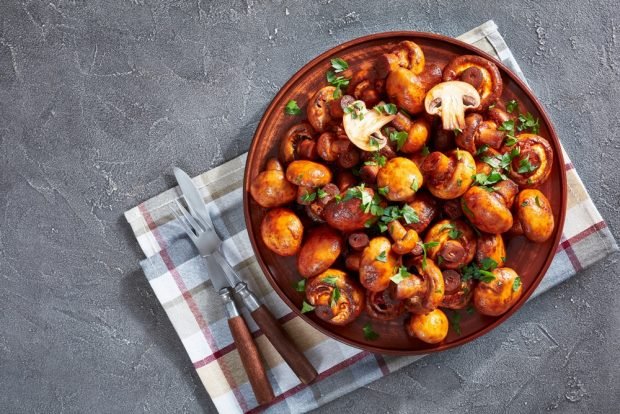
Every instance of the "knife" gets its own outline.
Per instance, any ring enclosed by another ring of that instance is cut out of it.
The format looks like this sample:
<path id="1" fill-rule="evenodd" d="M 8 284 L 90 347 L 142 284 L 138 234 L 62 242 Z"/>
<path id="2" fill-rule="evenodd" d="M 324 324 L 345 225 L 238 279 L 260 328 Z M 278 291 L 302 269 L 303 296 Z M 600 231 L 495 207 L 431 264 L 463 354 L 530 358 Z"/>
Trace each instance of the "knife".
<path id="1" fill-rule="evenodd" d="M 218 240 L 220 244 L 213 252 L 211 256 L 221 268 L 226 276 L 228 281 L 242 300 L 254 320 L 274 347 L 303 383 L 308 384 L 318 377 L 318 373 L 302 352 L 297 349 L 276 319 L 265 305 L 260 303 L 257 298 L 249 288 L 246 283 L 242 281 L 223 255 L 221 251 L 221 240 L 214 229 L 210 215 L 204 202 L 198 190 L 194 185 L 190 177 L 180 168 L 174 168 L 174 174 L 191 211 L 193 211 L 194 217 L 203 219 L 201 224 L 205 227 L 205 232 L 210 234 L 211 238 Z M 217 242 L 213 240 L 209 242 Z"/>

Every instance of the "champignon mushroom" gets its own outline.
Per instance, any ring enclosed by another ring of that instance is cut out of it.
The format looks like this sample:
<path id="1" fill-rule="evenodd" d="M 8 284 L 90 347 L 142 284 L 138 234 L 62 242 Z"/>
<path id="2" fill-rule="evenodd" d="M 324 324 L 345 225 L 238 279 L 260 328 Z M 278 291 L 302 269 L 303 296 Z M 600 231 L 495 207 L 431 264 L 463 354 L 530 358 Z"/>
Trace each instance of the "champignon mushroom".
<path id="1" fill-rule="evenodd" d="M 424 71 L 418 75 L 414 74 L 412 71 L 402 67 L 398 67 L 391 71 L 386 81 L 386 92 L 390 100 L 409 113 L 414 115 L 424 111 L 424 98 L 429 89 L 441 81 L 441 70 L 436 64 L 431 64 L 426 66 Z"/>
<path id="2" fill-rule="evenodd" d="M 431 88 L 426 95 L 424 102 L 426 112 L 431 115 L 437 115 L 441 116 L 443 129 L 451 131 L 465 128 L 465 123 L 464 114 L 466 109 L 479 107 L 480 103 L 480 96 L 477 90 L 473 86 L 468 83 L 460 81 L 449 81 L 440 83 Z"/>
<path id="3" fill-rule="evenodd" d="M 396 319 L 405 312 L 404 305 L 402 301 L 391 296 L 392 289 L 387 289 L 379 292 L 366 291 L 366 311 L 371 318 L 386 321 Z"/>
<path id="4" fill-rule="evenodd" d="M 436 309 L 427 314 L 422 314 L 412 315 L 411 319 L 406 325 L 407 333 L 411 336 L 419 339 L 424 342 L 431 344 L 437 344 L 444 340 L 448 333 L 449 323 L 445 313 L 439 309 Z"/>
<path id="5" fill-rule="evenodd" d="M 457 149 L 446 154 L 436 151 L 429 154 L 425 159 L 421 166 L 427 188 L 435 197 L 446 200 L 459 197 L 465 193 L 473 181 L 472 177 L 476 170 L 476 164 L 471 154 L 467 151 Z"/>
<path id="6" fill-rule="evenodd" d="M 328 226 L 324 225 L 311 231 L 300 249 L 297 259 L 297 267 L 298 271 L 302 277 L 307 278 L 318 275 L 329 268 L 339 257 L 343 243 L 342 238 L 338 231 Z"/>
<path id="7" fill-rule="evenodd" d="M 303 234 L 303 226 L 301 221 L 293 211 L 285 208 L 274 208 L 266 214 L 261 223 L 261 237 L 266 246 L 275 253 L 281 256 L 293 256 L 298 252 L 301 245 Z"/>
<path id="8" fill-rule="evenodd" d="M 521 296 L 523 289 L 520 278 L 516 272 L 510 268 L 505 267 L 501 268 L 497 268 L 492 271 L 494 278 L 486 282 L 480 281 L 474 290 L 474 306 L 479 313 L 490 316 L 498 316 L 503 314 L 515 304 Z"/>
<path id="9" fill-rule="evenodd" d="M 378 111 L 369 111 L 363 101 L 357 100 L 350 104 L 345 111 L 343 119 L 343 125 L 347 136 L 352 143 L 359 148 L 365 151 L 378 151 L 386 145 L 388 140 L 381 132 L 381 128 L 390 122 L 394 119 L 394 115 L 388 115 Z"/>
<path id="10" fill-rule="evenodd" d="M 267 168 L 256 177 L 252 182 L 250 188 L 250 192 L 253 198 L 260 206 L 269 208 L 287 204 L 295 199 L 295 195 L 297 191 L 294 185 L 289 182 L 285 177 L 281 164 L 275 159 L 270 159 L 267 163 Z"/>
<path id="11" fill-rule="evenodd" d="M 535 189 L 525 189 L 518 194 L 516 201 L 516 216 L 525 236 L 530 240 L 536 242 L 541 243 L 549 239 L 553 233 L 554 227 L 554 219 L 550 203 L 543 193 Z"/>
<path id="12" fill-rule="evenodd" d="M 443 81 L 454 81 L 458 79 L 472 85 L 479 93 L 481 98 L 480 107 L 485 108 L 495 101 L 502 94 L 503 84 L 501 75 L 496 65 L 488 60 L 476 55 L 461 55 L 452 60 L 443 70 Z"/>
<path id="13" fill-rule="evenodd" d="M 334 269 L 327 269 L 326 271 L 308 280 L 306 284 L 306 297 L 309 303 L 315 307 L 315 314 L 321 319 L 335 325 L 345 325 L 354 321 L 360 314 L 365 307 L 365 296 L 363 290 L 356 281 L 340 270 Z"/>
<path id="14" fill-rule="evenodd" d="M 524 133 L 518 135 L 516 144 L 512 147 L 508 147 L 502 148 L 502 152 L 518 151 L 518 155 L 513 158 L 508 170 L 508 174 L 512 180 L 522 187 L 529 188 L 536 187 L 545 182 L 551 174 L 553 163 L 553 151 L 548 141 L 544 138 L 534 134 Z"/>
<path id="15" fill-rule="evenodd" d="M 401 258 L 392 251 L 390 241 L 385 237 L 380 236 L 372 239 L 367 247 L 363 250 L 360 263 L 359 278 L 361 284 L 369 291 L 381 291 L 386 289 L 389 285 L 395 269 Z"/>
<path id="16" fill-rule="evenodd" d="M 464 220 L 441 220 L 432 226 L 427 232 L 424 241 L 427 244 L 432 242 L 436 242 L 435 246 L 426 248 L 428 257 L 432 259 L 443 269 L 457 269 L 468 264 L 473 260 L 476 250 L 476 236 L 472 228 Z"/>
<path id="17" fill-rule="evenodd" d="M 297 124 L 288 129 L 281 141 L 279 151 L 279 156 L 281 161 L 286 164 L 291 162 L 298 158 L 298 145 L 305 140 L 313 140 L 314 131 L 311 125 L 306 122 Z"/>
<path id="18" fill-rule="evenodd" d="M 307 111 L 307 116 L 308 120 L 314 129 L 319 132 L 324 132 L 332 122 L 332 116 L 330 112 L 331 103 L 334 99 L 334 93 L 336 89 L 334 86 L 325 86 L 316 92 L 308 104 Z"/>

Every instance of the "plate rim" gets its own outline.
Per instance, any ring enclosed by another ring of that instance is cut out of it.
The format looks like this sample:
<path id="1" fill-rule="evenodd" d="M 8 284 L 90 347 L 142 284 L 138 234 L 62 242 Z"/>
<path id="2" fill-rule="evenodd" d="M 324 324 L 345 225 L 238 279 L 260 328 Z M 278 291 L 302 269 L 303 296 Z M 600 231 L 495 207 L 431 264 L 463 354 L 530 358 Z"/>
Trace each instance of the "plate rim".
<path id="1" fill-rule="evenodd" d="M 568 185 L 562 146 L 554 126 L 547 112 L 530 87 L 509 68 L 494 57 L 472 45 L 451 37 L 434 33 L 414 31 L 388 31 L 361 36 L 332 47 L 310 60 L 297 70 L 279 90 L 262 114 L 261 119 L 253 135 L 245 165 L 243 183 L 243 205 L 244 219 L 254 255 L 265 277 L 271 286 L 291 310 L 305 322 L 325 335 L 333 339 L 359 349 L 380 354 L 408 356 L 429 354 L 455 348 L 480 338 L 496 328 L 507 320 L 523 306 L 539 285 L 555 257 L 563 232 L 567 206 Z M 556 150 L 554 156 L 558 162 L 562 197 L 559 216 L 551 254 L 546 259 L 533 282 L 514 305 L 505 313 L 481 329 L 472 334 L 446 344 L 442 344 L 423 350 L 412 350 L 392 349 L 359 342 L 343 337 L 319 324 L 300 311 L 279 286 L 259 252 L 255 235 L 251 230 L 249 190 L 249 171 L 254 162 L 252 155 L 258 145 L 258 138 L 263 132 L 272 113 L 279 102 L 297 80 L 316 67 L 320 62 L 344 49 L 372 41 L 401 37 L 422 38 L 447 43 L 467 50 L 471 53 L 481 56 L 491 61 L 522 90 L 540 114 L 549 132 Z"/>

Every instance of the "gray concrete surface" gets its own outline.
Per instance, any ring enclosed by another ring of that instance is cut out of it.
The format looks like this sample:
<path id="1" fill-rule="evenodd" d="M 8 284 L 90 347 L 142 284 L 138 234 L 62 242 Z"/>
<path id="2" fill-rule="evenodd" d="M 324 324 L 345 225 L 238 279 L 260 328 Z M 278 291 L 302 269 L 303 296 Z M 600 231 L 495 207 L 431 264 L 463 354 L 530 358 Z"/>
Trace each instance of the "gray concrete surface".
<path id="1" fill-rule="evenodd" d="M 138 266 L 141 255 L 121 212 L 171 186 L 171 166 L 180 165 L 195 175 L 244 152 L 264 108 L 282 84 L 309 59 L 340 42 L 368 33 L 400 29 L 413 29 L 457 35 L 493 17 L 538 95 L 546 106 L 571 157 L 616 238 L 620 236 L 619 102 L 620 88 L 620 14 L 615 1 L 527 1 L 497 2 L 474 0 L 457 5 L 437 0 L 281 2 L 235 1 L 66 0 L 26 1 L 0 1 L 0 412 L 214 412 L 214 408 Z M 529 304 L 502 327 L 470 345 L 426 359 L 322 408 L 318 412 L 541 412 L 617 412 L 620 402 L 620 292 L 618 255 L 614 255 Z"/>

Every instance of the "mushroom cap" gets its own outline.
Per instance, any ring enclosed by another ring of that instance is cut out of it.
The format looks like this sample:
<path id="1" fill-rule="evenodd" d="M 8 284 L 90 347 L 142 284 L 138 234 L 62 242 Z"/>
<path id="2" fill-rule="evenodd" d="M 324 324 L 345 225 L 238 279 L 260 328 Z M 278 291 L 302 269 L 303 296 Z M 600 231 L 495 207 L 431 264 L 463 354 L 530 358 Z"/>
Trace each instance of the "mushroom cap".
<path id="1" fill-rule="evenodd" d="M 345 111 L 343 118 L 343 124 L 346 135 L 353 144 L 364 151 L 377 151 L 384 147 L 387 143 L 387 138 L 381 132 L 381 128 L 392 121 L 396 115 L 387 115 L 374 110 L 370 111 L 366 108 L 364 101 L 356 100 L 347 107 L 352 109 Z M 371 143 L 371 137 L 376 141 Z"/>
<path id="2" fill-rule="evenodd" d="M 431 115 L 441 115 L 444 130 L 448 130 L 463 129 L 465 126 L 464 113 L 466 109 L 479 107 L 480 103 L 480 96 L 477 90 L 473 86 L 468 83 L 460 81 L 449 81 L 439 83 L 429 90 L 425 97 L 424 105 L 427 113 Z"/>

